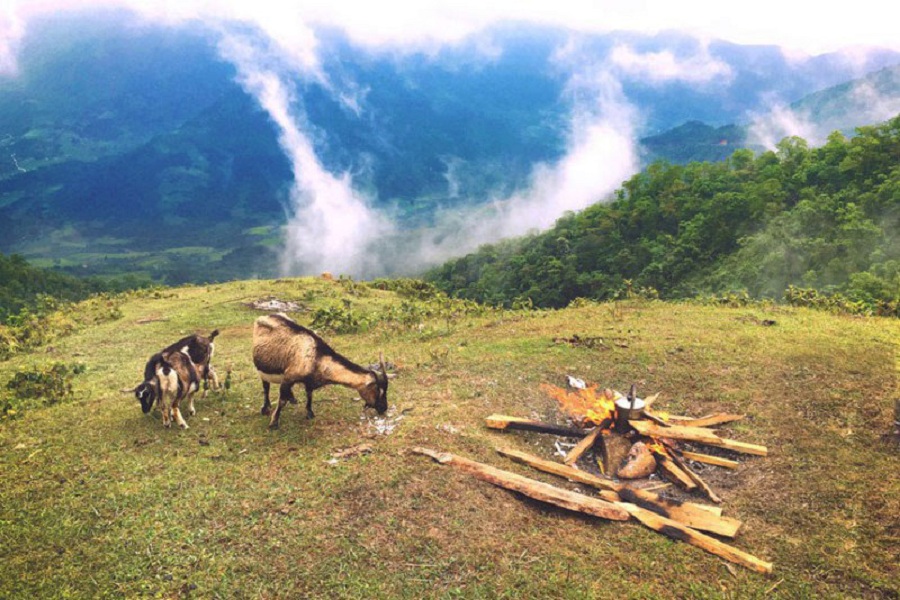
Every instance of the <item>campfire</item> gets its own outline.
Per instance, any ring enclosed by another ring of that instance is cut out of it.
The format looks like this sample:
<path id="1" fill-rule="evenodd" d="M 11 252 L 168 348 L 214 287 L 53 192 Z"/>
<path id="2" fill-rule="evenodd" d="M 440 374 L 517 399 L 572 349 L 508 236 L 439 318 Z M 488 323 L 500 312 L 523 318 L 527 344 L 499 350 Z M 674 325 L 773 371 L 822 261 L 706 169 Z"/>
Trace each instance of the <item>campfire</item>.
<path id="1" fill-rule="evenodd" d="M 539 470 L 597 488 L 600 499 L 573 492 L 457 456 L 417 447 L 414 452 L 430 456 L 442 464 L 449 464 L 491 483 L 561 507 L 611 520 L 636 519 L 644 525 L 667 536 L 692 544 L 725 559 L 763 573 L 771 572 L 772 565 L 711 536 L 734 538 L 741 526 L 741 521 L 722 515 L 722 508 L 663 496 L 642 484 L 655 473 L 690 494 L 701 494 L 717 505 L 723 501 L 689 463 L 698 463 L 731 469 L 738 467 L 736 460 L 701 452 L 689 445 L 698 444 L 745 454 L 766 456 L 766 447 L 720 437 L 712 427 L 743 419 L 744 415 L 718 413 L 696 418 L 671 415 L 653 408 L 659 394 L 638 398 L 634 385 L 626 394 L 569 378 L 570 390 L 543 384 L 542 389 L 557 401 L 573 426 L 565 426 L 505 415 L 490 415 L 485 422 L 491 429 L 535 431 L 578 440 L 559 463 L 507 448 L 497 448 L 497 453 Z"/>

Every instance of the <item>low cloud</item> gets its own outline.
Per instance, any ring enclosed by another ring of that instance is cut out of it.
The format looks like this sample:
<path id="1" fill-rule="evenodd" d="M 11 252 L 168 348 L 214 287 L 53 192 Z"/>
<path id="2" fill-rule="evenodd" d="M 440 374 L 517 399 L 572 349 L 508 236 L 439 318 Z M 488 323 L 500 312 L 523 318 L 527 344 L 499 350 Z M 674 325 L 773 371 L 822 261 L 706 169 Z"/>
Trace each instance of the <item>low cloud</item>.
<path id="1" fill-rule="evenodd" d="M 643 79 L 655 84 L 677 81 L 699 84 L 719 80 L 730 80 L 733 74 L 731 66 L 711 56 L 705 48 L 700 52 L 688 57 L 680 57 L 668 50 L 656 52 L 637 53 L 629 45 L 621 44 L 612 49 L 609 60 L 624 74 L 630 77 Z"/>
<path id="2" fill-rule="evenodd" d="M 282 72 L 266 50 L 266 42 L 250 35 L 224 32 L 220 48 L 223 56 L 237 66 L 239 82 L 247 93 L 253 96 L 278 128 L 280 144 L 291 162 L 294 178 L 289 201 L 286 207 L 285 245 L 281 257 L 281 271 L 286 274 L 302 274 L 326 271 L 351 274 L 364 274 L 379 270 L 371 263 L 374 258 L 369 248 L 376 239 L 391 232 L 392 225 L 371 207 L 370 200 L 354 190 L 349 173 L 335 175 L 326 170 L 316 155 L 300 101 L 293 93 L 294 69 Z M 327 79 L 318 67 L 318 61 L 306 61 L 305 76 L 328 85 Z"/>
<path id="3" fill-rule="evenodd" d="M 851 136 L 854 129 L 861 126 L 875 124 L 888 120 L 900 113 L 900 98 L 888 90 L 879 89 L 878 73 L 871 78 L 857 83 L 844 93 L 835 95 L 811 106 L 794 109 L 777 103 L 766 113 L 752 117 L 748 135 L 748 142 L 769 149 L 775 149 L 777 143 L 787 136 L 801 137 L 812 146 L 823 145 L 831 133 L 838 130 Z"/>
<path id="4" fill-rule="evenodd" d="M 575 107 L 570 120 L 568 149 L 562 158 L 553 163 L 541 163 L 534 167 L 527 187 L 506 197 L 495 198 L 472 209 L 438 214 L 435 227 L 403 234 L 403 238 L 380 249 L 384 264 L 390 264 L 393 272 L 414 273 L 447 260 L 473 251 L 484 244 L 550 227 L 567 211 L 576 211 L 609 198 L 613 191 L 636 171 L 638 162 L 635 149 L 634 138 L 637 116 L 622 94 L 618 81 L 603 70 L 595 72 L 580 72 L 572 77 L 567 92 L 574 99 Z"/>

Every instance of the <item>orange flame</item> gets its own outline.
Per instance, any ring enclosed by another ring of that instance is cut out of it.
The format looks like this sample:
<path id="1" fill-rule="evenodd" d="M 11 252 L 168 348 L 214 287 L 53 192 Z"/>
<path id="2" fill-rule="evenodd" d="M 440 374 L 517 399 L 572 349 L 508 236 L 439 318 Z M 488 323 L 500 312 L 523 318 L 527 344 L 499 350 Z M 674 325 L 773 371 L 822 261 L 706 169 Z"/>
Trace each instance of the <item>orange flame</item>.
<path id="1" fill-rule="evenodd" d="M 647 447 L 652 453 L 661 455 L 668 456 L 668 452 L 663 444 L 653 439 L 652 443 L 649 443 Z"/>
<path id="2" fill-rule="evenodd" d="M 571 391 L 547 384 L 542 384 L 540 388 L 557 401 L 562 409 L 576 422 L 582 426 L 586 426 L 590 424 L 598 425 L 607 418 L 614 418 L 615 410 L 615 393 L 610 390 L 604 390 L 598 393 L 598 385 L 593 385 L 585 389 L 578 389 Z"/>

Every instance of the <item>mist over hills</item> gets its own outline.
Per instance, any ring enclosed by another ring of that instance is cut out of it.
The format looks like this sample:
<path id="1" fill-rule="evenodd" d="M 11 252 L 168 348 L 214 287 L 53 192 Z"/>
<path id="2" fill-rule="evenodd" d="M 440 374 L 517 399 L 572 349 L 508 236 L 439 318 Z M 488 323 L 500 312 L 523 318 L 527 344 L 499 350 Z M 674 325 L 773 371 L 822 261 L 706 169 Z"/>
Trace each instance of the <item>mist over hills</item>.
<path id="1" fill-rule="evenodd" d="M 17 75 L 0 77 L 0 252 L 20 252 L 34 261 L 80 273 L 99 274 L 131 271 L 171 283 L 277 274 L 287 224 L 303 216 L 297 190 L 298 167 L 284 143 L 284 131 L 247 88 L 247 74 L 225 57 L 218 33 L 198 27 L 163 27 L 146 24 L 123 11 L 37 21 L 22 44 Z M 899 54 L 882 50 L 851 59 L 836 53 L 801 60 L 787 59 L 778 48 L 699 41 L 682 33 L 582 35 L 551 28 L 506 24 L 433 52 L 370 51 L 354 46 L 339 31 L 318 31 L 318 52 L 327 81 L 288 77 L 291 114 L 322 166 L 391 223 L 391 236 L 441 227 L 445 213 L 463 215 L 539 186 L 538 174 L 556 169 L 560 178 L 581 134 L 601 121 L 632 141 L 621 152 L 635 151 L 637 138 L 660 134 L 691 120 L 717 127 L 749 121 L 748 117 L 899 62 Z M 630 174 L 626 161 L 613 172 L 613 185 L 586 187 L 576 208 L 601 199 Z M 391 272 L 391 260 L 383 259 L 375 270 Z M 390 244 L 378 238 L 365 253 Z M 596 171 L 613 168 L 598 157 Z M 715 160 L 730 148 L 716 146 Z M 253 30 L 239 34 L 254 41 Z"/>

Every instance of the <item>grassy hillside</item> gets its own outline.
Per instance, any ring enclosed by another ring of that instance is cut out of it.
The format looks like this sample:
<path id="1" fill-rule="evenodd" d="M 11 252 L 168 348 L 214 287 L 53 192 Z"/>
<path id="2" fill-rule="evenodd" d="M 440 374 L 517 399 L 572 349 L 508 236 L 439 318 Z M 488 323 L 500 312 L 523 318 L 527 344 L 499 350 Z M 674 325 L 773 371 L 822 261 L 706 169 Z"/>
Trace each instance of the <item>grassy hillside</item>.
<path id="1" fill-rule="evenodd" d="M 874 598 L 900 595 L 900 480 L 896 478 L 897 449 L 879 438 L 889 430 L 897 387 L 898 320 L 853 318 L 784 307 L 727 309 L 691 304 L 629 301 L 533 312 L 463 311 L 445 304 L 429 318 L 424 303 L 361 283 L 293 280 L 246 282 L 133 294 L 120 305 L 122 317 L 60 339 L 50 346 L 0 364 L 0 394 L 14 373 L 58 362 L 85 365 L 73 381 L 74 400 L 24 412 L 0 425 L 0 597 L 445 598 Z M 735 569 L 691 546 L 668 540 L 633 523 L 606 523 L 546 508 L 406 453 L 408 447 L 425 444 L 527 474 L 492 451 L 500 444 L 551 456 L 553 439 L 535 434 L 502 434 L 484 429 L 483 418 L 493 412 L 561 419 L 538 385 L 543 382 L 562 384 L 567 373 L 621 389 L 635 381 L 641 390 L 662 392 L 661 407 L 697 416 L 717 410 L 745 412 L 751 417 L 726 430 L 736 438 L 769 446 L 769 458 L 746 458 L 735 472 L 705 472 L 724 498 L 727 513 L 746 522 L 735 544 L 776 564 L 771 578 Z M 260 414 L 261 390 L 249 357 L 253 311 L 242 303 L 273 295 L 311 309 L 295 316 L 304 324 L 324 315 L 351 315 L 368 326 L 358 333 L 326 334 L 335 347 L 360 363 L 373 362 L 381 349 L 398 374 L 389 391 L 391 434 L 378 436 L 354 391 L 332 387 L 316 392 L 316 419 L 307 422 L 301 408 L 289 405 L 275 433 Z M 152 352 L 187 332 L 221 329 L 214 363 L 222 376 L 232 368 L 231 388 L 201 401 L 187 431 L 162 429 L 158 411 L 143 416 L 135 399 L 118 391 L 138 384 L 144 361 Z M 603 337 L 603 346 L 587 348 L 554 343 L 554 337 L 575 335 Z M 373 453 L 329 462 L 335 450 L 369 442 Z"/>

